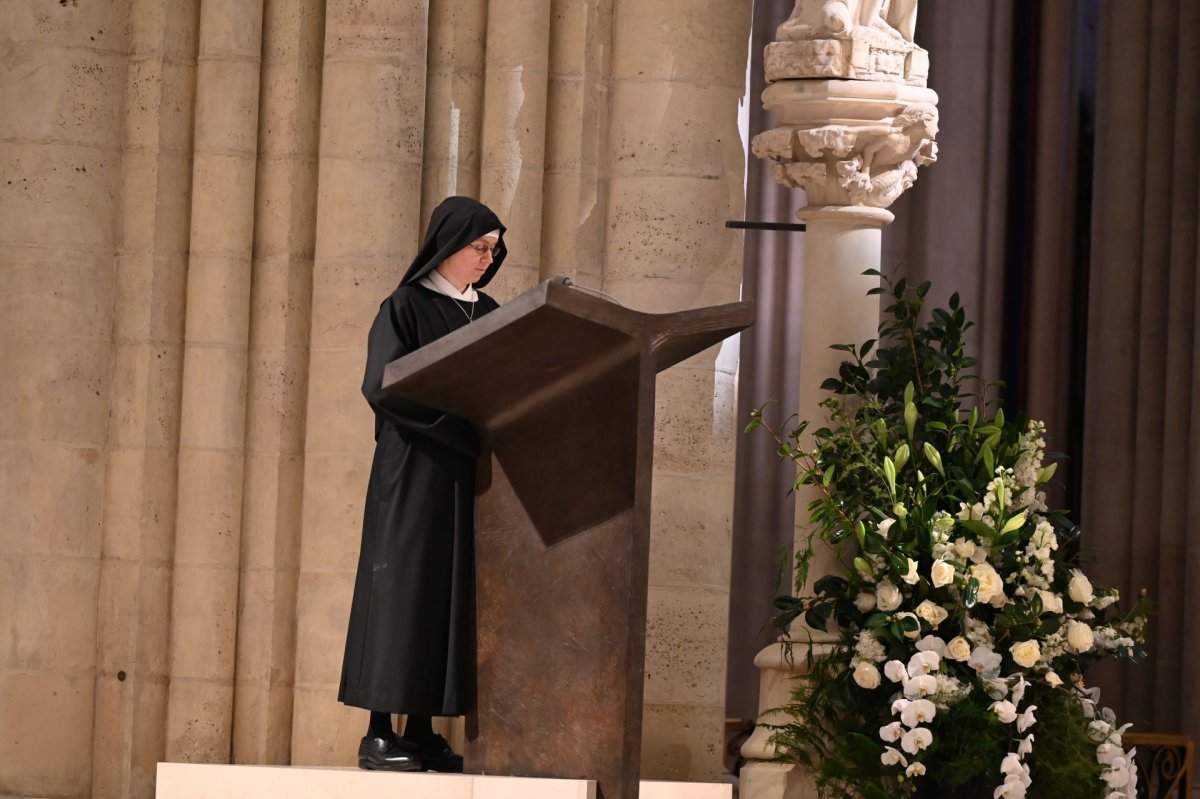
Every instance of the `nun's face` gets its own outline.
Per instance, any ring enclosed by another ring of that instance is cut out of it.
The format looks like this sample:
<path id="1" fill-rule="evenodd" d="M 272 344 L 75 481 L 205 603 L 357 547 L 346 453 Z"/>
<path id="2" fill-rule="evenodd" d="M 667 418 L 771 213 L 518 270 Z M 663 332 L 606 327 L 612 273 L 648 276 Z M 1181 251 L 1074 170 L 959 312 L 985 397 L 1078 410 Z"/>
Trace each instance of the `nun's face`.
<path id="1" fill-rule="evenodd" d="M 497 236 L 485 236 L 477 239 L 469 245 L 446 259 L 437 267 L 437 271 L 460 291 L 464 291 L 468 285 L 473 284 L 481 278 L 493 261 L 493 252 L 499 240 Z"/>

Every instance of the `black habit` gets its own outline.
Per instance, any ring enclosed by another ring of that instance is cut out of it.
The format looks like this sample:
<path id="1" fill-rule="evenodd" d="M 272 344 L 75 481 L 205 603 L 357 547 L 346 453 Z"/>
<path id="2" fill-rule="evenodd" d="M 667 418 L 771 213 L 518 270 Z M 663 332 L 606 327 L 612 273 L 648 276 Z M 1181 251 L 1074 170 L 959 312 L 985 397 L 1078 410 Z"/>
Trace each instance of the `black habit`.
<path id="1" fill-rule="evenodd" d="M 434 210 L 423 246 L 396 290 L 382 302 L 369 334 L 363 393 L 375 414 L 375 450 L 366 498 L 360 555 L 353 596 L 339 694 L 342 703 L 382 712 L 437 716 L 463 715 L 467 710 L 474 645 L 473 536 L 474 487 L 478 434 L 465 420 L 385 393 L 380 386 L 386 364 L 443 336 L 499 307 L 493 299 L 479 292 L 475 307 L 418 283 L 441 262 L 491 231 L 501 231 L 489 270 L 474 284 L 477 290 L 490 280 L 504 259 L 503 226 L 489 208 L 469 198 L 451 196 Z"/>

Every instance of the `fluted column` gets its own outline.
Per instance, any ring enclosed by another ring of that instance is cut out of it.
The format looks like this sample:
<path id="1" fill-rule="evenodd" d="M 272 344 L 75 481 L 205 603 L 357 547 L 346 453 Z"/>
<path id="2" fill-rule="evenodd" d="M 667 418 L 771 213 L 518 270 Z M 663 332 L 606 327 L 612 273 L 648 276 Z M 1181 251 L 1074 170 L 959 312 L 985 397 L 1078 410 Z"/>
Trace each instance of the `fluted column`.
<path id="1" fill-rule="evenodd" d="M 287 764 L 290 756 L 306 399 L 316 197 L 318 120 L 324 23 L 324 0 L 267 0 L 264 10 L 262 79 L 253 264 L 251 285 L 244 491 L 232 755 L 234 762 Z"/>
<path id="2" fill-rule="evenodd" d="M 727 219 L 742 217 L 744 160 L 737 124 L 737 107 L 743 96 L 750 8 L 737 0 L 702 0 L 684 5 L 618 0 L 615 4 L 608 155 L 609 183 L 603 288 L 633 308 L 662 312 L 738 300 L 743 237 L 723 227 Z M 737 345 L 727 341 L 660 375 L 657 382 L 656 435 L 649 576 L 642 774 L 648 778 L 714 780 L 721 771 L 735 428 L 733 392 Z M 721 23 L 680 24 L 683 18 Z"/>
<path id="3" fill-rule="evenodd" d="M 196 74 L 197 0 L 169 8 L 160 0 L 135 0 L 130 10 L 130 44 L 125 89 L 120 228 L 114 304 L 114 373 L 110 400 L 109 443 L 106 467 L 100 592 L 97 610 L 98 635 L 95 716 L 93 728 L 92 797 L 149 799 L 154 793 L 156 763 L 165 757 L 170 621 L 168 612 L 174 544 L 179 409 L 183 360 L 183 323 L 189 237 L 189 199 L 192 176 L 192 115 Z"/>
<path id="4" fill-rule="evenodd" d="M 798 0 L 790 18 L 783 22 L 765 53 L 765 72 L 771 84 L 763 93 L 763 105 L 775 115 L 777 127 L 758 134 L 752 143 L 755 156 L 773 161 L 772 176 L 785 186 L 804 189 L 809 204 L 796 214 L 805 224 L 799 418 L 811 421 L 815 431 L 825 420 L 821 382 L 835 374 L 844 356 L 828 346 L 841 343 L 859 344 L 878 336 L 879 301 L 866 291 L 879 286 L 879 278 L 861 274 L 880 267 L 882 227 L 894 219 L 886 208 L 916 181 L 918 168 L 936 160 L 937 95 L 925 87 L 929 55 L 912 41 L 916 15 L 916 1 L 881 7 L 875 20 L 835 14 L 820 0 Z M 817 656 L 838 636 L 796 622 L 789 636 L 798 651 L 786 656 L 787 643 L 774 643 L 761 650 L 755 662 L 762 671 L 760 713 L 779 707 L 787 699 L 789 678 L 801 671 L 809 645 Z M 811 777 L 805 770 L 753 762 L 742 770 L 742 795 L 748 799 L 780 799 L 787 796 L 816 796 Z M 816 580 L 840 568 L 835 550 L 817 541 L 807 584 L 797 590 L 806 595 Z M 811 528 L 807 508 L 818 492 L 803 485 L 797 490 L 795 547 L 805 546 Z M 761 725 L 741 749 L 748 758 L 773 756 L 769 729 Z M 813 445 L 811 432 L 798 443 L 806 449 Z"/>
<path id="5" fill-rule="evenodd" d="M 488 289 L 501 303 L 536 285 L 540 275 L 547 102 L 551 14 L 551 0 L 488 0 L 487 37 L 480 199 L 495 211 L 508 228 L 505 241 L 510 254 Z"/>
<path id="6" fill-rule="evenodd" d="M 90 791 L 96 629 L 108 400 L 112 384 L 113 268 L 119 225 L 123 119 L 121 111 L 128 45 L 124 23 L 130 4 L 119 0 L 98 7 L 32 3 L 5 4 L 0 35 L 0 330 L 0 608 L 0 785 L 7 794 L 44 797 L 81 797 Z"/>
<path id="7" fill-rule="evenodd" d="M 200 15 L 192 195 L 174 562 L 171 604 L 170 678 L 166 759 L 187 762 L 228 762 L 231 750 L 244 465 L 247 355 L 250 307 L 250 272 L 253 235 L 261 45 L 262 0 L 202 0 Z"/>
<path id="8" fill-rule="evenodd" d="M 419 232 L 425 223 L 420 217 L 428 3 L 417 0 L 328 0 L 326 16 L 308 396 L 306 414 L 303 514 L 297 616 L 307 621 L 298 628 L 292 744 L 292 764 L 354 764 L 355 746 L 367 723 L 366 712 L 339 705 L 336 701 L 373 443 L 373 417 L 360 392 L 368 331 L 381 300 L 395 288 L 417 249 Z"/>

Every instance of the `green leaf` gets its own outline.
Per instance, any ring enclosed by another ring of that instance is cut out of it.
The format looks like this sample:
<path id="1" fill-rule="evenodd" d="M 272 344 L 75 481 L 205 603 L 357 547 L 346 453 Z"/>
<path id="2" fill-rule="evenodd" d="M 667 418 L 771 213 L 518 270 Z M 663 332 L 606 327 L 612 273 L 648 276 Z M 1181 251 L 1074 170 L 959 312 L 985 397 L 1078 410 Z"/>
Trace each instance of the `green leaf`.
<path id="1" fill-rule="evenodd" d="M 978 592 L 980 585 L 978 579 L 974 577 L 970 577 L 967 582 L 963 602 L 965 607 L 969 609 L 974 607 L 978 601 Z"/>
<path id="2" fill-rule="evenodd" d="M 990 539 L 995 535 L 994 530 L 982 521 L 973 519 L 957 519 L 958 524 L 980 537 L 986 539 Z"/>
<path id="3" fill-rule="evenodd" d="M 836 463 L 828 467 L 824 472 L 822 479 L 822 486 L 828 487 L 834 475 L 836 467 Z"/>
<path id="4" fill-rule="evenodd" d="M 1012 531 L 1016 531 L 1023 527 L 1026 521 L 1026 512 L 1022 511 L 1007 520 L 1000 531 L 1001 535 Z"/>
<path id="5" fill-rule="evenodd" d="M 864 623 L 864 627 L 869 630 L 880 629 L 886 625 L 889 617 L 888 614 L 881 612 L 875 612 L 870 615 Z"/>
<path id="6" fill-rule="evenodd" d="M 849 583 L 845 578 L 835 575 L 828 575 L 821 578 L 814 583 L 813 588 L 814 593 L 821 595 L 840 595 L 844 594 Z"/>
<path id="7" fill-rule="evenodd" d="M 744 429 L 744 433 L 748 433 L 763 426 L 762 418 L 753 418 L 746 426 Z"/>
<path id="8" fill-rule="evenodd" d="M 1058 467 L 1058 463 L 1054 463 L 1037 470 L 1036 483 L 1040 485 L 1049 482 L 1053 477 Z"/>

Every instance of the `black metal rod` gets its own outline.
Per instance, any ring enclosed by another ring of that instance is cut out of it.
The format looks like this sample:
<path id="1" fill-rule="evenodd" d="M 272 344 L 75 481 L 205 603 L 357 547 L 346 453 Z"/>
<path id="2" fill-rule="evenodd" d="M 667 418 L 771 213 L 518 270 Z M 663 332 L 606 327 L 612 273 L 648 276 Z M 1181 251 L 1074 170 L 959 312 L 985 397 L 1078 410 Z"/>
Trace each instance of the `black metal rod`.
<path id="1" fill-rule="evenodd" d="M 729 220 L 724 223 L 726 228 L 750 230 L 758 230 L 779 231 L 802 232 L 806 230 L 806 225 L 802 223 L 766 222 L 757 222 L 737 220 Z"/>

